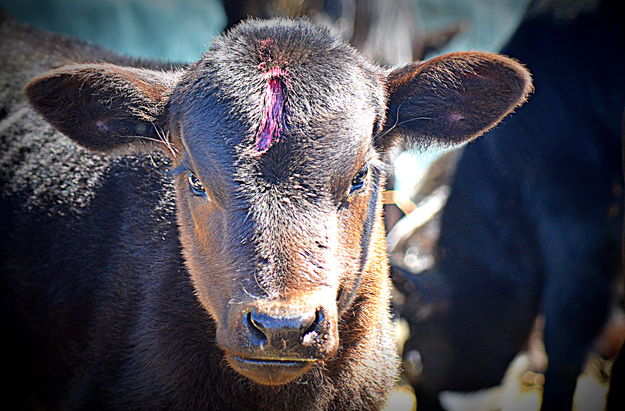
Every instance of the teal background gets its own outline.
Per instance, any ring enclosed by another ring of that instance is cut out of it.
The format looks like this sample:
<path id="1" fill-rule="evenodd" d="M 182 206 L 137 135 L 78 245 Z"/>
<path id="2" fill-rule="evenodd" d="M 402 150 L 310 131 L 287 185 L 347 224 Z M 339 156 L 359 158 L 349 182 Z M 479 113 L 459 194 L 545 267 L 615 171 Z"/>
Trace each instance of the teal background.
<path id="1" fill-rule="evenodd" d="M 227 21 L 220 0 L 0 0 L 0 6 L 18 20 L 42 28 L 85 39 L 132 56 L 188 62 L 198 59 L 212 38 L 221 32 Z M 489 51 L 497 51 L 515 29 L 529 0 L 412 0 L 418 10 L 417 21 L 428 31 L 445 28 L 460 21 L 464 22 L 467 29 L 442 51 L 479 49 Z"/>
<path id="2" fill-rule="evenodd" d="M 65 34 L 74 37 L 79 37 L 131 56 L 160 59 L 178 62 L 188 62 L 198 59 L 212 38 L 221 32 L 226 22 L 225 14 L 219 0 L 0 0 L 0 6 L 16 19 L 34 26 Z"/>

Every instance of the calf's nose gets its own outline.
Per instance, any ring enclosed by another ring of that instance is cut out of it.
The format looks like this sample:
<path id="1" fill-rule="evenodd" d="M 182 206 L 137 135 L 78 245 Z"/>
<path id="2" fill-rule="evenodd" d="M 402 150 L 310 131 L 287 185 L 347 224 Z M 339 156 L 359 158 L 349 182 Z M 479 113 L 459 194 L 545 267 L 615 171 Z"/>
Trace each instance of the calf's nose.
<path id="1" fill-rule="evenodd" d="M 251 308 L 247 314 L 245 322 L 250 334 L 251 343 L 273 357 L 284 357 L 309 358 L 312 354 L 311 350 L 323 333 L 322 326 L 325 317 L 321 308 L 311 312 L 289 316 L 282 316 L 270 315 Z"/>

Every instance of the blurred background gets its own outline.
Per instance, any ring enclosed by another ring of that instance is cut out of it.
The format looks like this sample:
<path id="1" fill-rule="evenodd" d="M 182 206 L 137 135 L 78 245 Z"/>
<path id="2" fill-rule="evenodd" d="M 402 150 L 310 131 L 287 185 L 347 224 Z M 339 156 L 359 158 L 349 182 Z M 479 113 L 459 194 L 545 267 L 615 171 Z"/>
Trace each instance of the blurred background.
<path id="1" fill-rule="evenodd" d="M 127 55 L 186 64 L 198 59 L 214 37 L 249 15 L 262 17 L 307 15 L 315 22 L 329 25 L 368 57 L 382 65 L 395 66 L 457 50 L 499 51 L 515 31 L 525 14 L 529 0 L 272 0 L 97 0 L 0 0 L 0 7 L 17 20 L 44 29 L 87 40 Z M 418 272 L 427 269 L 432 263 L 432 248 L 438 234 L 437 217 L 448 193 L 439 189 L 448 185 L 458 155 L 442 156 L 447 151 L 409 152 L 399 148 L 393 157 L 395 172 L 392 181 L 397 199 L 406 198 L 408 206 L 423 205 L 420 212 L 389 233 L 389 246 L 393 264 Z M 534 410 L 539 407 L 542 382 L 537 374 L 524 373 L 532 359 L 520 357 L 514 360 L 504 382 L 509 386 L 476 394 L 471 397 L 448 393 L 444 402 L 449 409 L 461 410 L 501 409 L 516 410 Z M 597 405 L 595 398 L 604 397 L 607 390 L 605 371 L 600 365 L 585 373 L 589 378 L 580 380 L 577 409 L 595 410 Z M 387 410 L 412 410 L 416 403 L 409 384 L 404 381 L 389 403 Z M 404 214 L 395 209 L 387 209 L 391 229 Z M 409 332 L 408 325 L 400 320 L 398 327 L 400 338 L 407 339 Z M 583 398 L 592 398 L 588 406 L 583 406 Z M 430 168 L 438 159 L 442 159 L 438 167 Z M 423 186 L 425 176 L 431 186 Z M 408 361 L 406 367 L 414 366 Z"/>
<path id="2" fill-rule="evenodd" d="M 128 55 L 182 62 L 197 60 L 212 37 L 220 33 L 229 24 L 222 0 L 103 0 L 95 1 L 73 0 L 1 0 L 0 5 L 16 19 L 34 26 L 85 39 Z M 434 53 L 439 53 L 451 50 L 467 50 L 472 49 L 495 51 L 499 49 L 515 29 L 527 5 L 528 0 L 407 0 L 413 8 L 413 16 L 419 31 L 434 32 L 462 22 L 463 30 L 450 43 Z M 304 10 L 304 3 L 315 3 L 315 1 L 294 0 L 261 1 L 240 1 L 241 5 L 271 3 L 273 14 L 285 14 Z M 392 0 L 375 3 L 395 3 Z"/>

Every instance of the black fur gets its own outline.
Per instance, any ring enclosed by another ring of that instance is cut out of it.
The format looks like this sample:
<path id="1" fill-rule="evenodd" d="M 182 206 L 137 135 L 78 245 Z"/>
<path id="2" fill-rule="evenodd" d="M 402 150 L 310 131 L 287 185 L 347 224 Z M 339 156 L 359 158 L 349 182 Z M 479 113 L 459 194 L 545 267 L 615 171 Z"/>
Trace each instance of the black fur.
<path id="1" fill-rule="evenodd" d="M 499 384 L 511 360 L 525 345 L 538 312 L 546 316 L 545 341 L 549 362 L 545 377 L 543 409 L 570 409 L 576 380 L 587 355 L 608 314 L 614 276 L 620 269 L 622 214 L 622 186 L 620 121 L 625 105 L 625 78 L 622 67 L 625 60 L 624 9 L 619 1 L 604 1 L 597 10 L 562 19 L 551 12 L 530 12 L 502 52 L 522 60 L 534 74 L 536 91 L 532 99 L 503 125 L 463 150 L 443 213 L 435 269 L 415 279 L 416 290 L 405 313 L 412 323 L 412 336 L 403 351 L 417 350 L 421 353 L 424 370 L 415 388 L 426 409 L 439 407 L 436 397 L 442 390 L 474 391 Z M 418 317 L 419 305 L 429 298 L 435 300 L 442 294 L 437 313 L 424 321 Z"/>

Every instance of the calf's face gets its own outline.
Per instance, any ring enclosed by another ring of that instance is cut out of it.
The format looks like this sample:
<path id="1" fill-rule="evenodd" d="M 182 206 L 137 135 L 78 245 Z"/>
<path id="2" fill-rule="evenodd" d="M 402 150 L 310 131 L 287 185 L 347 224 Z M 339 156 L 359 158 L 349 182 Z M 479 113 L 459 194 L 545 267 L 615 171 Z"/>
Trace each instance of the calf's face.
<path id="1" fill-rule="evenodd" d="M 335 356 L 350 323 L 338 321 L 359 298 L 373 300 L 387 317 L 387 294 L 379 291 L 387 285 L 379 196 L 384 178 L 384 153 L 400 140 L 418 147 L 458 144 L 476 138 L 525 100 L 532 85 L 526 70 L 513 60 L 487 53 L 455 53 L 388 71 L 371 64 L 328 32 L 303 21 L 246 22 L 215 41 L 204 58 L 180 71 L 164 72 L 105 64 L 80 64 L 59 68 L 35 78 L 24 88 L 33 106 L 56 128 L 87 148 L 106 154 L 132 149 L 161 149 L 172 159 L 180 234 L 185 262 L 199 301 L 216 323 L 217 341 L 233 369 L 261 384 L 282 384 L 297 378 L 315 364 Z"/>

